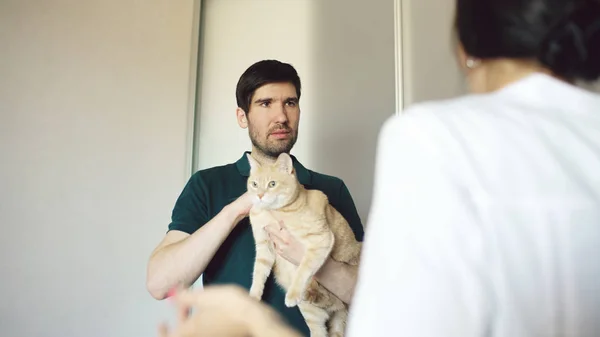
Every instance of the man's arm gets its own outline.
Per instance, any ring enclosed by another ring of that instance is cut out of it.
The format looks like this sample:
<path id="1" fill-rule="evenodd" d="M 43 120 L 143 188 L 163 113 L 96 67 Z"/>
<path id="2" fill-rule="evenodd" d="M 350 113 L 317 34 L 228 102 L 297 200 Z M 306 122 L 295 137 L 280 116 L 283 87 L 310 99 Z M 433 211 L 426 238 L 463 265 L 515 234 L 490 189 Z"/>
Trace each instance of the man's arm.
<path id="1" fill-rule="evenodd" d="M 330 256 L 326 261 L 319 271 L 315 275 L 317 281 L 335 295 L 346 304 L 350 304 L 352 300 L 353 295 L 356 284 L 358 272 L 358 266 L 354 266 L 333 260 Z"/>
<path id="2" fill-rule="evenodd" d="M 171 288 L 178 286 L 189 287 L 202 273 L 218 249 L 237 223 L 245 216 L 243 205 L 234 203 L 226 207 L 216 216 L 191 235 L 181 231 L 170 231 L 154 251 L 149 260 L 147 274 L 147 289 L 155 299 L 164 299 Z"/>
<path id="3" fill-rule="evenodd" d="M 333 260 L 330 256 L 326 261 L 319 271 L 315 276 L 318 282 L 347 304 L 351 303 L 357 279 L 358 271 L 358 266 L 354 266 Z M 353 232 L 357 241 L 362 241 L 364 236 L 364 229 L 353 199 L 346 185 L 343 182 L 340 188 L 338 201 L 336 207 L 340 214 L 345 218 Z"/>

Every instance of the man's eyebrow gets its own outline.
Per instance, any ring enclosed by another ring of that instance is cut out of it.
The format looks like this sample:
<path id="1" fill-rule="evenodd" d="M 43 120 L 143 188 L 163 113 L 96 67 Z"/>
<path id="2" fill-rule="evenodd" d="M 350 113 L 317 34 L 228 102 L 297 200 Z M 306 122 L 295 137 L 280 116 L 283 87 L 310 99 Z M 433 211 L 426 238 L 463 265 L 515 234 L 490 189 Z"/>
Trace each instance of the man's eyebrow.
<path id="1" fill-rule="evenodd" d="M 271 98 L 259 98 L 254 101 L 254 103 L 260 104 L 261 103 L 269 103 L 273 101 L 273 99 Z"/>
<path id="2" fill-rule="evenodd" d="M 289 97 L 284 101 L 289 102 L 298 102 L 298 98 L 296 97 Z"/>

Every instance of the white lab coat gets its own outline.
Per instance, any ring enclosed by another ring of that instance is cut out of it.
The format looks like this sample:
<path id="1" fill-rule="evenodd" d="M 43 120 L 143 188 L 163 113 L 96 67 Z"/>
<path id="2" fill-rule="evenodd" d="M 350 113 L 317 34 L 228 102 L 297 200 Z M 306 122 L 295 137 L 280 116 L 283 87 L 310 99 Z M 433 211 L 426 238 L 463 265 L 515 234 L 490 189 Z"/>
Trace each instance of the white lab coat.
<path id="1" fill-rule="evenodd" d="M 534 74 L 497 92 L 417 105 L 387 121 L 381 131 L 378 148 L 373 202 L 368 221 L 358 283 L 347 328 L 347 337 L 416 336 L 436 337 L 507 336 L 600 336 L 600 96 L 542 74 Z"/>

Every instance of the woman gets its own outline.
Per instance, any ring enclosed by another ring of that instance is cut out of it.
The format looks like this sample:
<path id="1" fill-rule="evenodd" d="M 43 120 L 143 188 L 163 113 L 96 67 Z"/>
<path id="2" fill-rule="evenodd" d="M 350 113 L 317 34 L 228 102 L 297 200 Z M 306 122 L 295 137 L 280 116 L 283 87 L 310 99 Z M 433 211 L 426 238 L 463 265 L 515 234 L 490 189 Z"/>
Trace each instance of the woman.
<path id="1" fill-rule="evenodd" d="M 403 335 L 410 336 L 592 336 L 600 333 L 600 96 L 571 85 L 577 81 L 592 81 L 600 78 L 600 2 L 593 0 L 457 0 L 456 27 L 459 54 L 472 94 L 462 98 L 417 105 L 385 124 L 380 136 L 374 198 L 366 232 L 365 243 L 348 329 L 349 337 Z"/>
<path id="2" fill-rule="evenodd" d="M 357 289 L 352 304 L 348 333 L 349 337 L 380 336 L 593 336 L 600 331 L 600 154 L 600 96 L 576 87 L 574 82 L 598 80 L 600 72 L 600 0 L 456 0 L 456 28 L 459 59 L 464 68 L 472 93 L 463 98 L 419 104 L 386 122 L 380 135 L 373 204 L 369 218 Z M 247 320 L 247 316 L 266 317 L 269 309 L 248 301 L 245 294 L 238 292 L 229 302 L 197 300 L 210 308 L 242 306 L 247 314 L 209 320 L 213 324 L 227 322 L 254 336 L 266 336 L 267 326 L 280 328 L 283 324 L 272 318 Z M 293 331 L 279 332 L 278 336 L 293 336 Z M 203 336 L 199 327 L 197 336 Z"/>

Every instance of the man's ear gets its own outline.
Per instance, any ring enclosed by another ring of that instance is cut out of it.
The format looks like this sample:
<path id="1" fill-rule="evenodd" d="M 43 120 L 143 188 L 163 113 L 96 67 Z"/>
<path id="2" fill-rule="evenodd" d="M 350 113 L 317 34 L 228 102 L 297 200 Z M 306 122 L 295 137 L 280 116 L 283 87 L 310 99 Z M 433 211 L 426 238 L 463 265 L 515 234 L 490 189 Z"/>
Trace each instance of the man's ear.
<path id="1" fill-rule="evenodd" d="M 238 123 L 239 126 L 244 129 L 248 127 L 248 122 L 247 118 L 246 113 L 242 108 L 238 107 L 236 110 L 236 116 Z"/>

